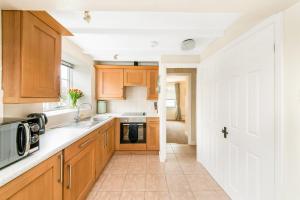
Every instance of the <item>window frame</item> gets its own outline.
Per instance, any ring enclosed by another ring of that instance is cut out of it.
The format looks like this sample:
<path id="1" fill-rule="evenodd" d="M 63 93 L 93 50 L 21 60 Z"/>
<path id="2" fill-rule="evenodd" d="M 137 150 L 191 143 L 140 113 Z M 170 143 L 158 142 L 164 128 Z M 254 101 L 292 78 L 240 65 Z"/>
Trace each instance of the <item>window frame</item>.
<path id="1" fill-rule="evenodd" d="M 49 102 L 43 103 L 43 110 L 44 112 L 48 112 L 52 111 L 69 109 L 71 108 L 70 103 L 70 99 L 68 93 L 67 96 L 67 101 L 63 100 L 62 91 L 62 83 L 63 81 L 67 81 L 67 90 L 73 87 L 73 73 L 74 65 L 68 62 L 62 60 L 61 64 L 60 65 L 60 70 L 62 70 L 62 67 L 66 67 L 67 69 L 67 79 L 60 76 L 60 98 L 59 96 L 60 101 L 58 102 Z"/>

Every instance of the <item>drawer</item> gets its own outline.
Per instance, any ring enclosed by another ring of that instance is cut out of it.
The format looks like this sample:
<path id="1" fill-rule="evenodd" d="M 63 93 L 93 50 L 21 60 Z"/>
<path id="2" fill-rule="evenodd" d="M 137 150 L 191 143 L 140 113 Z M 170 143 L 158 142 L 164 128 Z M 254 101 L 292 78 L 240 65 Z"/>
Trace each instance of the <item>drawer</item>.
<path id="1" fill-rule="evenodd" d="M 154 122 L 159 123 L 159 117 L 147 117 L 146 121 L 147 119 L 147 123 Z"/>
<path id="2" fill-rule="evenodd" d="M 72 144 L 64 150 L 64 156 L 65 160 L 64 161 L 66 162 L 72 158 L 72 157 L 76 155 L 91 143 L 96 140 L 97 134 L 99 131 L 99 129 L 97 129 L 89 134 L 83 138 L 79 140 Z"/>
<path id="3" fill-rule="evenodd" d="M 109 128 L 114 125 L 114 119 L 106 123 L 99 128 L 100 130 L 100 132 L 104 132 L 105 131 Z"/>

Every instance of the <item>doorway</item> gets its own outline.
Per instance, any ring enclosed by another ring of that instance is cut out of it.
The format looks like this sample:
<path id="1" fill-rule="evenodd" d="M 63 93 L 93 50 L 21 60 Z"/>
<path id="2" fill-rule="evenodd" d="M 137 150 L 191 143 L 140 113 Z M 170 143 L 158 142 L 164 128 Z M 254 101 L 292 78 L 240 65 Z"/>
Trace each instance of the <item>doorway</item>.
<path id="1" fill-rule="evenodd" d="M 186 116 L 190 114 L 190 109 L 187 107 L 191 105 L 189 95 L 190 91 L 188 90 L 189 84 L 189 76 L 180 74 L 167 74 L 166 99 L 166 108 L 167 128 L 166 126 L 167 132 L 167 143 L 184 144 L 188 144 L 188 138 L 190 135 L 190 130 L 188 130 L 189 120 L 186 120 Z"/>
<path id="2" fill-rule="evenodd" d="M 166 109 L 166 137 L 167 149 L 169 152 L 177 153 L 190 154 L 196 161 L 196 137 L 195 120 L 196 113 L 191 111 L 196 110 L 195 106 L 195 98 L 193 99 L 196 95 L 196 69 L 190 68 L 167 68 L 166 81 L 166 94 L 165 101 Z"/>

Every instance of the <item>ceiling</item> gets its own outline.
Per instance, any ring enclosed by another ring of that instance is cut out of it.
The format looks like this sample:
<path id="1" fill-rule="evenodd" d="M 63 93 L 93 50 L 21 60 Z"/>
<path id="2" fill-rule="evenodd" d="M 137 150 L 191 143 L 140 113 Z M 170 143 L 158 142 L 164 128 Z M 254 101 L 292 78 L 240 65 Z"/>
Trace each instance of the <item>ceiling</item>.
<path id="1" fill-rule="evenodd" d="M 90 12 L 92 18 L 89 24 L 83 20 L 83 12 L 75 11 L 57 11 L 49 13 L 71 31 L 75 35 L 69 38 L 84 50 L 85 53 L 90 55 L 96 60 L 113 60 L 130 61 L 134 60 L 143 61 L 158 61 L 162 54 L 198 54 L 211 42 L 224 34 L 224 30 L 238 18 L 239 14 L 225 13 L 189 13 L 167 12 L 120 12 L 94 11 Z M 186 51 L 181 50 L 181 41 L 191 38 L 196 41 L 196 45 L 194 49 Z M 118 55 L 116 60 L 114 55 Z"/>
<path id="2" fill-rule="evenodd" d="M 244 17 L 246 23 L 250 16 L 263 16 L 263 13 L 267 13 L 271 10 L 275 12 L 287 7 L 299 0 L 193 0 L 111 0 L 37 0 L 1 0 L 0 5 L 0 9 L 33 9 L 46 10 L 65 26 L 73 32 L 74 36 L 69 38 L 75 43 L 79 45 L 85 53 L 90 55 L 96 60 L 115 60 L 114 55 L 118 55 L 116 60 L 123 61 L 130 61 L 134 60 L 143 61 L 158 61 L 161 55 L 169 54 L 176 55 L 198 55 L 202 52 L 214 41 L 223 36 L 237 21 L 242 25 Z M 196 40 L 196 47 L 192 50 L 186 51 L 182 51 L 180 47 L 182 40 L 192 38 Z M 82 20 L 84 10 L 91 10 L 92 21 L 89 24 Z"/>

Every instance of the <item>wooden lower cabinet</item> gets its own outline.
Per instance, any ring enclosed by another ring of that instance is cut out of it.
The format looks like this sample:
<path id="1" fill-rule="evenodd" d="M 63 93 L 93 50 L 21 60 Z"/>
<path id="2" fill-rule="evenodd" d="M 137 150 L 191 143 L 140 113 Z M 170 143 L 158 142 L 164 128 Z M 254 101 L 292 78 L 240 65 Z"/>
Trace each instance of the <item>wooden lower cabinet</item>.
<path id="1" fill-rule="evenodd" d="M 94 142 L 89 143 L 85 148 L 72 158 L 64 164 L 64 200 L 78 200 L 85 199 L 93 185 L 95 181 L 95 161 L 96 141 L 92 141 Z"/>
<path id="2" fill-rule="evenodd" d="M 8 183 L 0 188 L 0 200 L 8 199 L 15 200 L 62 200 L 62 191 L 63 173 L 62 169 L 63 161 L 62 153 L 60 152 L 40 164 L 12 181 Z"/>
<path id="3" fill-rule="evenodd" d="M 96 177 L 97 179 L 100 175 L 105 166 L 106 162 L 106 151 L 105 142 L 106 132 L 103 132 L 99 131 L 96 143 L 96 159 L 95 157 L 96 163 Z"/>
<path id="4" fill-rule="evenodd" d="M 147 128 L 146 133 L 147 133 L 146 137 L 147 145 L 147 150 L 153 150 L 158 151 L 159 149 L 159 118 L 147 118 Z"/>

